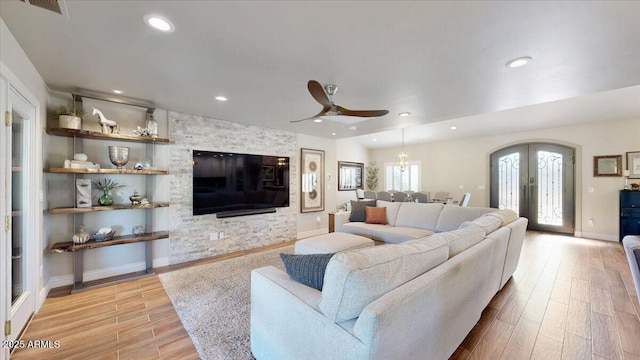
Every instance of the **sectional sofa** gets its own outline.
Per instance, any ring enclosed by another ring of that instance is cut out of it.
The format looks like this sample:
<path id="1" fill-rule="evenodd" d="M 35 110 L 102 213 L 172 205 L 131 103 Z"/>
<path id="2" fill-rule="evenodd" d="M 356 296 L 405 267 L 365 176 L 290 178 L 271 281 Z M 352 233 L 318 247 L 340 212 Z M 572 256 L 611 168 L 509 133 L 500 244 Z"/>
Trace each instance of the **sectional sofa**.
<path id="1" fill-rule="evenodd" d="M 337 253 L 328 263 L 324 277 L 324 287 L 319 291 L 296 281 L 275 267 L 265 267 L 253 270 L 251 277 L 251 348 L 256 359 L 448 359 L 478 321 L 483 310 L 495 294 L 511 276 L 517 265 L 528 219 L 518 217 L 514 212 L 485 208 L 466 208 L 453 205 L 378 202 L 377 207 L 385 207 L 388 224 L 349 223 L 347 213 L 336 215 L 336 229 L 372 238 L 386 244 L 377 246 Z"/>

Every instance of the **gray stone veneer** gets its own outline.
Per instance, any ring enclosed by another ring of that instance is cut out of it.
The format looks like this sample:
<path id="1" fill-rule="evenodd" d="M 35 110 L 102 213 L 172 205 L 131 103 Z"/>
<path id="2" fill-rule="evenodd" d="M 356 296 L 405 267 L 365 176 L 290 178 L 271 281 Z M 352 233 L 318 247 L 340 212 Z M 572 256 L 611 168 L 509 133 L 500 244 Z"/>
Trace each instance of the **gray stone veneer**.
<path id="1" fill-rule="evenodd" d="M 169 151 L 170 191 L 170 237 L 169 260 L 171 264 L 194 260 L 296 239 L 297 231 L 297 202 L 298 194 L 297 169 L 298 159 L 295 133 L 291 132 L 257 127 L 169 111 L 169 136 L 172 141 Z M 194 149 L 212 151 L 222 151 L 290 157 L 290 207 L 278 208 L 275 213 L 217 219 L 215 214 L 192 216 L 192 153 Z M 224 240 L 209 240 L 210 233 L 224 231 Z"/>

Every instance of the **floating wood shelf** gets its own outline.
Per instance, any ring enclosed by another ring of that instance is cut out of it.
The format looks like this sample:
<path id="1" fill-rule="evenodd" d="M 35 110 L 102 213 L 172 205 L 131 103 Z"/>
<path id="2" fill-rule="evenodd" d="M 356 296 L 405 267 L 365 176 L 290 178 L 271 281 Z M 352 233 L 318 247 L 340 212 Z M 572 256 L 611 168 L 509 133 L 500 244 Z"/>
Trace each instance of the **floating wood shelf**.
<path id="1" fill-rule="evenodd" d="M 138 236 L 132 235 L 117 236 L 112 239 L 98 242 L 94 240 L 90 240 L 85 243 L 79 244 L 75 244 L 72 242 L 62 242 L 53 244 L 50 248 L 50 252 L 53 253 L 74 252 L 110 246 L 135 243 L 155 240 L 168 238 L 170 234 L 166 231 L 157 231 L 159 232 L 146 233 Z"/>
<path id="2" fill-rule="evenodd" d="M 169 170 L 152 170 L 118 169 L 90 169 L 68 168 L 57 168 L 53 167 L 48 169 L 48 172 L 53 173 L 81 174 L 118 174 L 141 175 L 165 175 L 169 174 Z"/>
<path id="3" fill-rule="evenodd" d="M 161 203 L 155 203 L 135 205 L 129 204 L 116 204 L 109 206 L 99 206 L 82 208 L 70 207 L 62 207 L 50 209 L 49 212 L 51 214 L 69 214 L 84 213 L 102 211 L 124 210 L 133 209 L 145 209 L 158 208 L 169 207 L 169 202 L 163 202 Z"/>
<path id="4" fill-rule="evenodd" d="M 11 211 L 11 216 L 13 217 L 17 217 L 21 216 L 21 211 Z"/>
<path id="5" fill-rule="evenodd" d="M 11 170 L 12 168 L 12 172 L 22 172 L 22 167 L 12 167 Z"/>
<path id="6" fill-rule="evenodd" d="M 110 140 L 134 142 L 161 144 L 167 144 L 170 142 L 168 138 L 161 138 L 157 137 L 155 138 L 148 136 L 129 135 L 105 133 L 93 131 L 62 128 L 54 127 L 47 128 L 47 133 L 51 135 L 70 137 L 74 137 L 91 139 Z"/>

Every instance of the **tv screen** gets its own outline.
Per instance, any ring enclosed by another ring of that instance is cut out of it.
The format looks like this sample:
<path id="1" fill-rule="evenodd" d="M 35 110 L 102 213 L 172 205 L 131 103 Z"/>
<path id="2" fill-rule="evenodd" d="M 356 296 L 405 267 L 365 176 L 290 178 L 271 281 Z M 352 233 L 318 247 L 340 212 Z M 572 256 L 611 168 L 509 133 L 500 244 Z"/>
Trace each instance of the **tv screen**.
<path id="1" fill-rule="evenodd" d="M 289 207 L 289 157 L 272 156 L 193 150 L 193 215 L 216 214 L 220 217 L 220 213 L 241 215 L 255 213 L 273 212 L 275 207 Z"/>

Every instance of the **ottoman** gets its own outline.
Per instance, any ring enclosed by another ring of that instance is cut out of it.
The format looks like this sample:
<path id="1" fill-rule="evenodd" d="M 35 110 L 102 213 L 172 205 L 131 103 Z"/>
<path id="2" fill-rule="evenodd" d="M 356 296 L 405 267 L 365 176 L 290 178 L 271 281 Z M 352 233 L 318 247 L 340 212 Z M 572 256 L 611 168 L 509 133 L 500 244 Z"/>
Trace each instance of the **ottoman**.
<path id="1" fill-rule="evenodd" d="M 367 247 L 374 246 L 374 241 L 370 239 L 360 236 L 347 233 L 335 232 L 332 233 L 324 234 L 307 238 L 296 242 L 295 245 L 295 254 L 318 254 L 333 253 L 341 251 L 356 249 Z"/>

